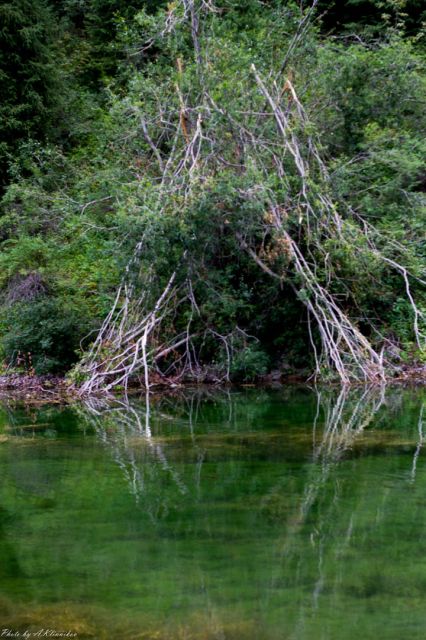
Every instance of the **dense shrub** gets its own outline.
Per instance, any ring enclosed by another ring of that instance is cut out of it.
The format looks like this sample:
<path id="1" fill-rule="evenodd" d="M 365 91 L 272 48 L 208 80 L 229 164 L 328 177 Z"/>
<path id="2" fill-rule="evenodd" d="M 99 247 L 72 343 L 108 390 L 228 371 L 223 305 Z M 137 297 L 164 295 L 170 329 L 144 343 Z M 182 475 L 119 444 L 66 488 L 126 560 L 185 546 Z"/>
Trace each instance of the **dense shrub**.
<path id="1" fill-rule="evenodd" d="M 232 381 L 245 383 L 250 382 L 254 382 L 267 373 L 270 365 L 270 358 L 257 344 L 253 344 L 238 352 L 235 356 L 234 355 L 230 372 Z"/>
<path id="2" fill-rule="evenodd" d="M 412 293 L 424 309 L 424 260 L 425 162 L 424 57 L 417 23 L 415 39 L 407 36 L 415 2 L 394 1 L 387 17 L 380 1 L 333 3 L 322 25 L 313 20 L 298 39 L 301 2 L 217 0 L 217 11 L 208 11 L 209 2 L 198 2 L 200 23 L 198 38 L 207 73 L 201 72 L 194 50 L 193 31 L 181 3 L 110 0 L 61 0 L 31 3 L 23 0 L 1 7 L 0 16 L 11 15 L 3 34 L 14 53 L 15 63 L 4 55 L 0 59 L 10 80 L 5 105 L 6 147 L 0 145 L 12 181 L 2 199 L 0 214 L 0 342 L 7 360 L 15 364 L 30 353 L 37 372 L 67 370 L 76 360 L 80 339 L 106 316 L 136 244 L 140 248 L 128 271 L 133 294 L 154 305 L 173 271 L 178 289 L 173 313 L 166 314 L 158 344 L 191 330 L 199 364 L 214 364 L 222 371 L 229 365 L 224 340 L 238 333 L 249 338 L 235 347 L 230 374 L 233 380 L 250 381 L 275 366 L 305 367 L 313 364 L 312 345 L 321 343 L 314 321 L 309 336 L 307 306 L 311 294 L 295 271 L 289 246 L 274 231 L 270 202 L 278 203 L 284 231 L 296 240 L 319 282 L 334 296 L 342 310 L 379 350 L 390 341 L 411 353 L 414 348 L 412 305 L 407 304 L 405 280 L 371 249 L 370 239 L 385 257 L 395 257 L 410 270 Z M 306 224 L 303 207 L 297 199 L 301 179 L 251 71 L 252 63 L 278 96 L 285 114 L 295 108 L 284 80 L 290 77 L 303 104 L 305 119 L 292 119 L 292 131 L 310 169 L 305 185 L 315 209 L 325 188 L 345 224 L 344 239 L 323 227 L 312 244 L 314 229 Z M 311 160 L 319 148 L 330 175 L 327 185 Z M 356 7 L 369 5 L 368 20 L 352 25 Z M 161 174 L 172 152 L 177 160 L 165 180 Z M 193 303 L 179 301 L 191 280 Z M 59 41 L 68 54 L 53 64 Z M 363 223 L 376 225 L 370 237 L 361 231 Z M 248 141 L 252 129 L 257 134 L 255 154 Z M 188 144 L 199 126 L 202 135 L 195 146 Z M 60 79 L 69 109 L 54 86 Z M 248 133 L 245 137 L 234 123 L 244 121 Z M 166 364 L 184 356 L 169 352 Z M 412 9 L 404 27 L 404 4 Z M 332 37 L 326 37 L 331 19 L 335 21 Z M 283 67 L 283 54 L 290 45 L 291 54 Z M 182 189 L 191 162 L 189 186 Z M 58 124 L 63 136 L 50 136 Z M 24 26 L 29 42 L 21 42 Z M 360 37 L 346 37 L 349 29 Z M 54 10 L 59 24 L 51 23 Z"/>
<path id="3" fill-rule="evenodd" d="M 33 368 L 36 374 L 58 373 L 65 372 L 75 363 L 78 357 L 77 352 L 80 340 L 87 329 L 87 324 L 75 315 L 75 310 L 69 308 L 60 300 L 42 297 L 32 301 L 16 303 L 5 312 L 3 344 L 4 355 L 9 364 L 25 370 L 29 372 Z"/>

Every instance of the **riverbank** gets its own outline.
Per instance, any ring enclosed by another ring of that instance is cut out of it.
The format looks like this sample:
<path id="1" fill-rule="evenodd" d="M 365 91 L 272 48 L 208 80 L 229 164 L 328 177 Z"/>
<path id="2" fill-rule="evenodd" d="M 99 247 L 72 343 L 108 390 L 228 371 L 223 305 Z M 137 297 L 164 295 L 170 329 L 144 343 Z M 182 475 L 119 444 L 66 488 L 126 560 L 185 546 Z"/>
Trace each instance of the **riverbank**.
<path id="1" fill-rule="evenodd" d="M 62 403 L 66 403 L 76 398 L 76 391 L 64 377 L 50 375 L 40 376 L 14 373 L 12 374 L 0 376 L 0 400 L 7 397 L 8 399 L 12 398 L 33 403 L 41 402 Z"/>
<path id="2" fill-rule="evenodd" d="M 68 403 L 78 399 L 77 389 L 64 377 L 51 375 L 41 376 L 14 373 L 0 376 L 0 400 L 3 398 L 20 400 L 33 403 Z M 311 382 L 306 375 L 298 374 L 287 375 L 275 373 L 261 377 L 255 384 L 225 385 L 235 387 L 277 387 Z M 417 364 L 402 366 L 396 375 L 387 380 L 387 384 L 403 384 L 426 385 L 426 364 Z M 175 379 L 168 380 L 164 379 L 160 382 L 152 385 L 153 390 L 158 391 L 198 386 L 197 381 L 189 381 L 179 382 Z M 208 382 L 204 380 L 201 386 L 217 387 L 224 385 L 217 381 Z M 130 389 L 134 392 L 139 390 L 139 386 L 135 385 Z"/>

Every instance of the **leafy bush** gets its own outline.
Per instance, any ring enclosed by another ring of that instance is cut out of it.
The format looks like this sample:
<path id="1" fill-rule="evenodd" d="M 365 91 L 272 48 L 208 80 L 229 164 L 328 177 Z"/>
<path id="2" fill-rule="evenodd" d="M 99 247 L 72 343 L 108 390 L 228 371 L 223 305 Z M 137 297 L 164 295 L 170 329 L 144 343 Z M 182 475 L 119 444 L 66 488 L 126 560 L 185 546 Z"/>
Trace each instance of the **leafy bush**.
<path id="1" fill-rule="evenodd" d="M 0 343 L 9 362 L 17 363 L 18 353 L 30 353 L 38 372 L 65 370 L 75 361 L 80 339 L 108 313 L 117 287 L 136 244 L 140 249 L 128 272 L 135 298 L 144 297 L 148 308 L 158 299 L 172 272 L 176 272 L 176 308 L 164 319 L 157 343 L 191 332 L 200 365 L 228 363 L 228 354 L 222 352 L 224 336 L 230 339 L 234 357 L 230 374 L 235 381 L 250 381 L 283 362 L 298 368 L 312 365 L 306 306 L 313 294 L 296 272 L 293 251 L 281 232 L 295 239 L 320 283 L 336 300 L 340 309 L 379 350 L 388 339 L 406 348 L 413 344 L 413 313 L 406 301 L 405 280 L 370 247 L 375 244 L 385 258 L 396 259 L 409 269 L 413 296 L 424 309 L 423 275 L 424 255 L 425 159 L 424 65 L 417 41 L 390 27 L 379 0 L 332 2 L 337 31 L 351 23 L 356 6 L 370 6 L 366 22 L 384 29 L 380 37 L 350 38 L 319 37 L 317 22 L 307 25 L 283 68 L 286 50 L 297 31 L 301 7 L 310 3 L 218 0 L 214 12 L 197 0 L 201 27 L 198 36 L 206 73 L 197 68 L 192 42 L 194 34 L 180 2 L 105 0 L 50 2 L 39 0 L 33 3 L 41 17 L 23 11 L 31 2 L 7 3 L 0 15 L 16 14 L 8 36 L 11 49 L 17 49 L 17 65 L 0 58 L 16 85 L 15 68 L 41 81 L 15 105 L 14 83 L 5 102 L 8 112 L 7 163 L 11 183 L 2 199 L 0 215 Z M 280 141 L 273 118 L 250 69 L 253 63 L 262 78 L 276 77 L 276 97 L 291 120 L 292 131 L 308 164 L 307 192 L 313 209 L 321 211 L 321 196 L 327 192 L 344 222 L 341 235 L 308 225 L 299 198 L 301 182 L 290 153 Z M 52 66 L 57 45 L 47 38 L 48 50 L 38 41 L 45 31 L 55 33 L 52 11 L 63 17 L 60 29 L 67 54 Z M 58 106 L 63 110 L 66 134 L 46 135 Z M 329 183 L 319 175 L 311 144 L 315 139 L 331 178 Z M 285 81 L 288 77 L 302 101 L 306 116 L 298 117 Z M 29 23 L 32 46 L 24 58 L 21 28 Z M 403 15 L 397 7 L 414 6 L 420 0 L 394 0 L 395 20 Z M 67 95 L 56 104 L 55 81 L 63 80 Z M 240 332 L 256 341 L 236 344 L 229 338 Z M 320 347 L 320 335 L 312 318 L 312 341 Z M 167 356 L 181 362 L 182 350 Z M 200 127 L 198 143 L 188 144 Z M 183 299 L 190 281 L 192 298 Z M 18 110 L 29 103 L 25 119 Z M 314 234 L 320 246 L 312 250 Z M 19 153 L 12 140 L 19 139 Z"/>
<path id="2" fill-rule="evenodd" d="M 234 355 L 230 369 L 231 380 L 235 382 L 241 382 L 245 383 L 254 381 L 265 375 L 268 371 L 270 363 L 270 358 L 262 349 L 258 344 L 251 344 Z"/>
<path id="3" fill-rule="evenodd" d="M 34 301 L 18 303 L 9 308 L 6 314 L 5 325 L 5 334 L 3 338 L 3 348 L 6 359 L 12 366 L 22 366 L 26 369 L 34 368 L 34 372 L 38 375 L 63 372 L 70 368 L 76 361 L 79 342 L 87 329 L 85 325 L 72 309 L 63 306 L 60 300 L 48 298 L 42 298 Z"/>

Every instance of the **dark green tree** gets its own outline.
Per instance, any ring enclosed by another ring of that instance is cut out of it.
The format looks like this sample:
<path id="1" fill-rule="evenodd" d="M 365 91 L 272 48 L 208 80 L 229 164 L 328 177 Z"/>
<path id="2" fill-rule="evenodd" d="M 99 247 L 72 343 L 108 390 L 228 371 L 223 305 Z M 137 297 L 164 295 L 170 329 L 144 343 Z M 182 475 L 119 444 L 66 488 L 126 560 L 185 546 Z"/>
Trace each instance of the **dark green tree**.
<path id="1" fill-rule="evenodd" d="M 422 27 L 426 19 L 426 10 L 424 0 L 319 0 L 318 9 L 323 16 L 323 26 L 325 31 L 333 33 L 355 33 L 359 35 L 360 29 L 367 28 L 372 35 L 383 35 L 383 29 L 391 24 L 400 28 L 403 27 L 407 35 L 416 35 Z"/>
<path id="2" fill-rule="evenodd" d="M 117 72 L 120 65 L 125 59 L 126 54 L 125 49 L 119 38 L 120 26 L 123 22 L 130 24 L 137 13 L 142 10 L 152 12 L 167 4 L 166 0 L 87 0 L 83 3 L 79 0 L 51 0 L 51 4 L 67 33 L 67 42 L 71 57 L 76 55 L 75 48 L 79 50 L 75 59 L 74 70 L 79 76 L 80 81 L 95 90 L 111 79 L 117 80 Z"/>
<path id="3" fill-rule="evenodd" d="M 9 171 L 11 163 L 16 161 L 21 143 L 31 138 L 43 141 L 54 138 L 58 132 L 60 119 L 59 114 L 63 84 L 59 76 L 58 63 L 59 54 L 55 42 L 57 28 L 53 14 L 44 0 L 14 0 L 0 4 L 0 81 L 1 87 L 0 120 L 0 192 L 8 183 L 10 178 Z"/>

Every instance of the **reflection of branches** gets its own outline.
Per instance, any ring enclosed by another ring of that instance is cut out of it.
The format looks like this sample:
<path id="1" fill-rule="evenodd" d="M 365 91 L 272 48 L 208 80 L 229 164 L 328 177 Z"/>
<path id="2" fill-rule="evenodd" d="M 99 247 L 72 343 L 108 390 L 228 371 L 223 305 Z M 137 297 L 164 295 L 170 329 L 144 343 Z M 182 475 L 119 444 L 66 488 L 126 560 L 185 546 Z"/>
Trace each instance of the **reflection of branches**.
<path id="1" fill-rule="evenodd" d="M 151 397 L 148 392 L 143 401 L 137 400 L 89 397 L 78 406 L 77 410 L 82 420 L 94 429 L 99 439 L 111 450 L 114 461 L 120 467 L 131 493 L 137 502 L 144 501 L 153 520 L 159 507 L 164 511 L 165 496 L 161 495 L 160 474 L 167 474 L 183 497 L 191 493 L 200 497 L 202 468 L 205 457 L 205 446 L 199 443 L 197 431 L 200 425 L 211 424 L 212 410 L 217 424 L 221 424 L 221 429 L 235 431 L 240 423 L 245 429 L 258 420 L 259 414 L 268 407 L 267 396 L 261 392 L 256 392 L 255 403 L 241 402 L 242 395 L 228 390 L 202 388 L 184 393 L 178 392 Z M 195 461 L 193 480 L 189 485 L 166 454 L 164 444 L 158 437 L 158 424 L 163 426 L 167 420 L 181 435 L 184 428 L 189 435 L 192 457 Z M 149 500 L 154 494 L 154 505 Z"/>
<path id="2" fill-rule="evenodd" d="M 232 394 L 226 389 L 213 390 L 205 388 L 185 393 L 165 394 L 152 400 L 147 392 L 143 402 L 107 398 L 89 397 L 77 407 L 80 417 L 94 429 L 100 440 L 112 450 L 113 459 L 123 472 L 131 493 L 138 503 L 146 495 L 150 488 L 159 486 L 157 469 L 160 469 L 171 477 L 182 496 L 188 494 L 189 488 L 171 462 L 167 459 L 164 448 L 153 431 L 153 425 L 167 421 L 180 428 L 183 426 L 188 427 L 196 460 L 194 482 L 194 490 L 199 496 L 202 466 L 205 456 L 205 449 L 197 443 L 196 430 L 198 424 L 205 422 L 207 413 L 214 407 L 218 422 L 222 425 L 235 426 L 236 403 L 239 397 L 237 393 Z"/>
<path id="3" fill-rule="evenodd" d="M 297 553 L 296 539 L 299 533 L 306 524 L 314 506 L 319 502 L 324 492 L 329 489 L 329 484 L 338 463 L 373 421 L 385 399 L 385 389 L 373 386 L 356 391 L 342 388 L 338 394 L 330 394 L 326 391 L 317 391 L 317 408 L 313 423 L 313 459 L 309 466 L 308 474 L 303 493 L 296 510 L 289 518 L 284 542 L 281 546 L 281 557 L 287 561 Z M 312 602 L 315 609 L 326 581 L 324 565 L 324 555 L 328 532 L 327 527 L 333 520 L 333 513 L 339 503 L 340 491 L 339 483 L 334 485 L 334 497 L 326 502 L 327 508 L 310 533 L 311 546 L 318 551 L 318 576 L 312 588 Z M 341 554 L 350 541 L 354 525 L 352 514 L 347 527 L 346 535 L 342 539 L 336 554 Z M 302 624 L 303 609 L 298 624 Z"/>
<path id="4" fill-rule="evenodd" d="M 317 398 L 317 410 L 313 425 L 313 432 L 315 436 L 313 447 L 313 462 L 322 464 L 310 464 L 310 477 L 306 483 L 303 498 L 298 508 L 298 512 L 291 520 L 294 526 L 290 530 L 291 536 L 304 524 L 312 506 L 317 499 L 318 495 L 330 476 L 335 465 L 369 425 L 384 402 L 384 387 L 379 389 L 373 386 L 363 389 L 359 395 L 355 392 L 350 392 L 347 388 L 343 387 L 337 397 L 319 391 Z M 324 426 L 321 436 L 318 436 L 318 422 L 322 413 Z"/>
<path id="5" fill-rule="evenodd" d="M 159 524 L 162 515 L 172 509 L 181 509 L 184 517 L 190 502 L 192 513 L 204 515 L 200 527 L 208 526 L 209 535 L 217 526 L 218 511 L 208 501 L 199 503 L 215 483 L 222 483 L 240 495 L 247 494 L 247 456 L 231 457 L 235 465 L 225 467 L 226 473 L 204 475 L 204 461 L 210 445 L 218 452 L 218 446 L 229 443 L 229 436 L 257 428 L 262 440 L 266 437 L 263 428 L 271 425 L 271 399 L 275 409 L 277 396 L 255 391 L 247 393 L 219 392 L 195 390 L 185 393 L 148 397 L 149 407 L 137 401 L 108 403 L 104 400 L 91 400 L 83 406 L 85 418 L 112 453 L 116 463 L 124 474 L 131 492 L 155 524 Z M 385 416 L 380 410 L 385 400 L 391 409 L 398 408 L 403 395 L 397 391 L 385 399 L 385 389 L 372 388 L 321 390 L 316 393 L 317 405 L 311 404 L 310 422 L 314 437 L 303 483 L 297 491 L 297 504 L 284 523 L 285 529 L 275 545 L 263 550 L 267 566 L 274 566 L 264 605 L 269 606 L 268 597 L 275 598 L 284 578 L 298 589 L 303 585 L 303 594 L 309 588 L 308 596 L 302 598 L 294 632 L 295 638 L 313 609 L 321 606 L 325 591 L 337 589 L 342 578 L 348 552 L 355 535 L 359 535 L 360 517 L 352 502 L 358 495 L 345 493 L 349 467 L 342 470 L 342 461 L 365 435 L 366 431 Z M 256 477 L 257 465 L 252 465 L 253 476 L 250 480 L 253 486 L 267 488 L 258 511 L 246 503 L 242 517 L 250 519 L 250 523 L 232 522 L 238 531 L 253 525 L 253 516 L 259 519 L 261 533 L 266 504 L 274 488 L 265 476 Z M 275 490 L 281 517 L 281 499 L 286 510 L 292 497 L 287 464 L 283 466 L 282 478 Z M 163 437 L 167 432 L 179 436 L 179 455 L 184 448 L 183 465 L 176 466 L 175 448 L 167 450 Z M 413 479 L 423 440 L 422 408 L 418 422 L 419 443 L 413 461 Z M 294 391 L 284 390 L 280 396 L 280 406 L 286 412 L 296 406 L 291 403 L 286 407 L 286 394 Z M 237 440 L 256 446 L 261 440 L 245 437 Z M 226 436 L 226 440 L 209 439 L 210 430 L 220 437 Z M 303 429 L 303 443 L 310 434 L 309 427 Z M 362 504 L 359 511 L 363 514 L 372 504 Z M 226 459 L 226 449 L 220 449 L 220 460 Z M 294 436 L 284 429 L 280 433 L 285 438 Z M 276 434 L 271 441 L 271 458 L 277 454 L 272 449 Z M 274 516 L 275 502 L 271 502 L 272 510 L 267 513 Z M 204 580 L 204 569 L 200 569 L 200 583 Z M 216 458 L 209 455 L 209 465 Z M 230 491 L 222 499 L 229 500 Z M 388 495 L 377 492 L 379 498 Z"/>
<path id="6" fill-rule="evenodd" d="M 414 454 L 411 473 L 411 481 L 414 482 L 415 480 L 417 465 L 417 461 L 422 447 L 424 442 L 423 423 L 424 403 L 423 403 L 420 410 L 418 421 L 418 431 L 419 437 L 417 446 Z"/>
<path id="7" fill-rule="evenodd" d="M 368 427 L 377 422 L 377 415 L 385 400 L 385 388 L 371 387 L 350 392 L 346 389 L 335 395 L 323 391 L 317 393 L 317 410 L 313 425 L 313 460 L 309 465 L 303 493 L 294 512 L 289 518 L 284 540 L 280 545 L 280 554 L 286 565 L 293 560 L 297 565 L 298 574 L 302 573 L 304 560 L 300 554 L 299 535 L 310 540 L 312 552 L 309 562 L 316 562 L 317 574 L 311 586 L 311 605 L 315 610 L 324 588 L 330 589 L 332 585 L 326 562 L 331 547 L 333 556 L 333 564 L 336 568 L 335 580 L 343 580 L 340 559 L 344 559 L 356 529 L 356 511 L 347 512 L 346 525 L 342 520 L 341 514 L 346 513 L 343 497 L 343 484 L 337 479 L 337 468 L 346 454 L 352 449 Z M 418 443 L 414 454 L 411 472 L 411 482 L 415 480 L 417 460 L 424 442 L 423 425 L 424 402 L 418 416 Z M 303 625 L 306 619 L 306 608 L 310 604 L 306 601 L 301 605 L 293 636 L 298 638 L 298 631 Z M 396 393 L 396 403 L 402 398 Z M 393 399 L 392 395 L 387 404 Z"/>
<path id="8" fill-rule="evenodd" d="M 260 410 L 267 405 L 262 402 L 263 394 L 256 394 L 257 403 L 240 403 L 241 395 L 224 390 L 213 392 L 207 389 L 185 393 L 164 395 L 153 399 L 146 393 L 145 403 L 120 400 L 109 401 L 103 398 L 90 398 L 84 404 L 84 419 L 92 425 L 101 440 L 112 449 L 114 459 L 126 477 L 131 492 L 139 501 L 146 488 L 145 476 L 156 473 L 153 467 L 159 467 L 170 476 L 183 496 L 190 490 L 177 471 L 167 458 L 163 446 L 156 435 L 155 425 L 166 420 L 180 429 L 184 427 L 188 430 L 197 462 L 195 487 L 199 489 L 202 463 L 206 452 L 197 439 L 197 427 L 201 424 L 211 423 L 211 412 L 214 411 L 216 421 L 234 432 L 243 424 L 245 429 L 252 423 L 258 420 L 257 406 Z M 375 387 L 364 389 L 359 393 L 352 393 L 346 388 L 341 389 L 337 397 L 323 391 L 317 393 L 317 409 L 313 424 L 313 460 L 321 465 L 311 465 L 313 477 L 307 482 L 299 513 L 293 520 L 299 527 L 305 519 L 320 490 L 330 474 L 334 464 L 341 458 L 372 420 L 384 401 L 384 391 Z M 153 461 L 154 465 L 145 464 Z"/>
<path id="9" fill-rule="evenodd" d="M 117 400 L 110 402 L 104 399 L 92 398 L 86 401 L 80 408 L 80 414 L 94 429 L 101 441 L 111 448 L 114 460 L 121 469 L 129 486 L 130 491 L 138 503 L 145 492 L 146 480 L 153 481 L 155 487 L 155 478 L 145 476 L 155 476 L 159 467 L 171 476 L 181 494 L 186 494 L 188 490 L 175 468 L 169 463 L 161 445 L 153 436 L 151 432 L 149 394 L 143 412 L 137 410 L 130 402 Z M 157 463 L 150 466 L 149 462 Z M 151 512 L 151 518 L 155 515 Z"/>
<path id="10" fill-rule="evenodd" d="M 325 426 L 321 441 L 314 450 L 314 458 L 329 461 L 339 459 L 355 440 L 371 422 L 384 401 L 385 387 L 376 388 L 366 387 L 353 405 L 351 401 L 353 397 L 349 392 L 347 388 L 343 387 L 336 400 L 329 397 L 323 400 L 324 422 Z M 318 402 L 321 403 L 321 391 L 318 395 Z"/>

